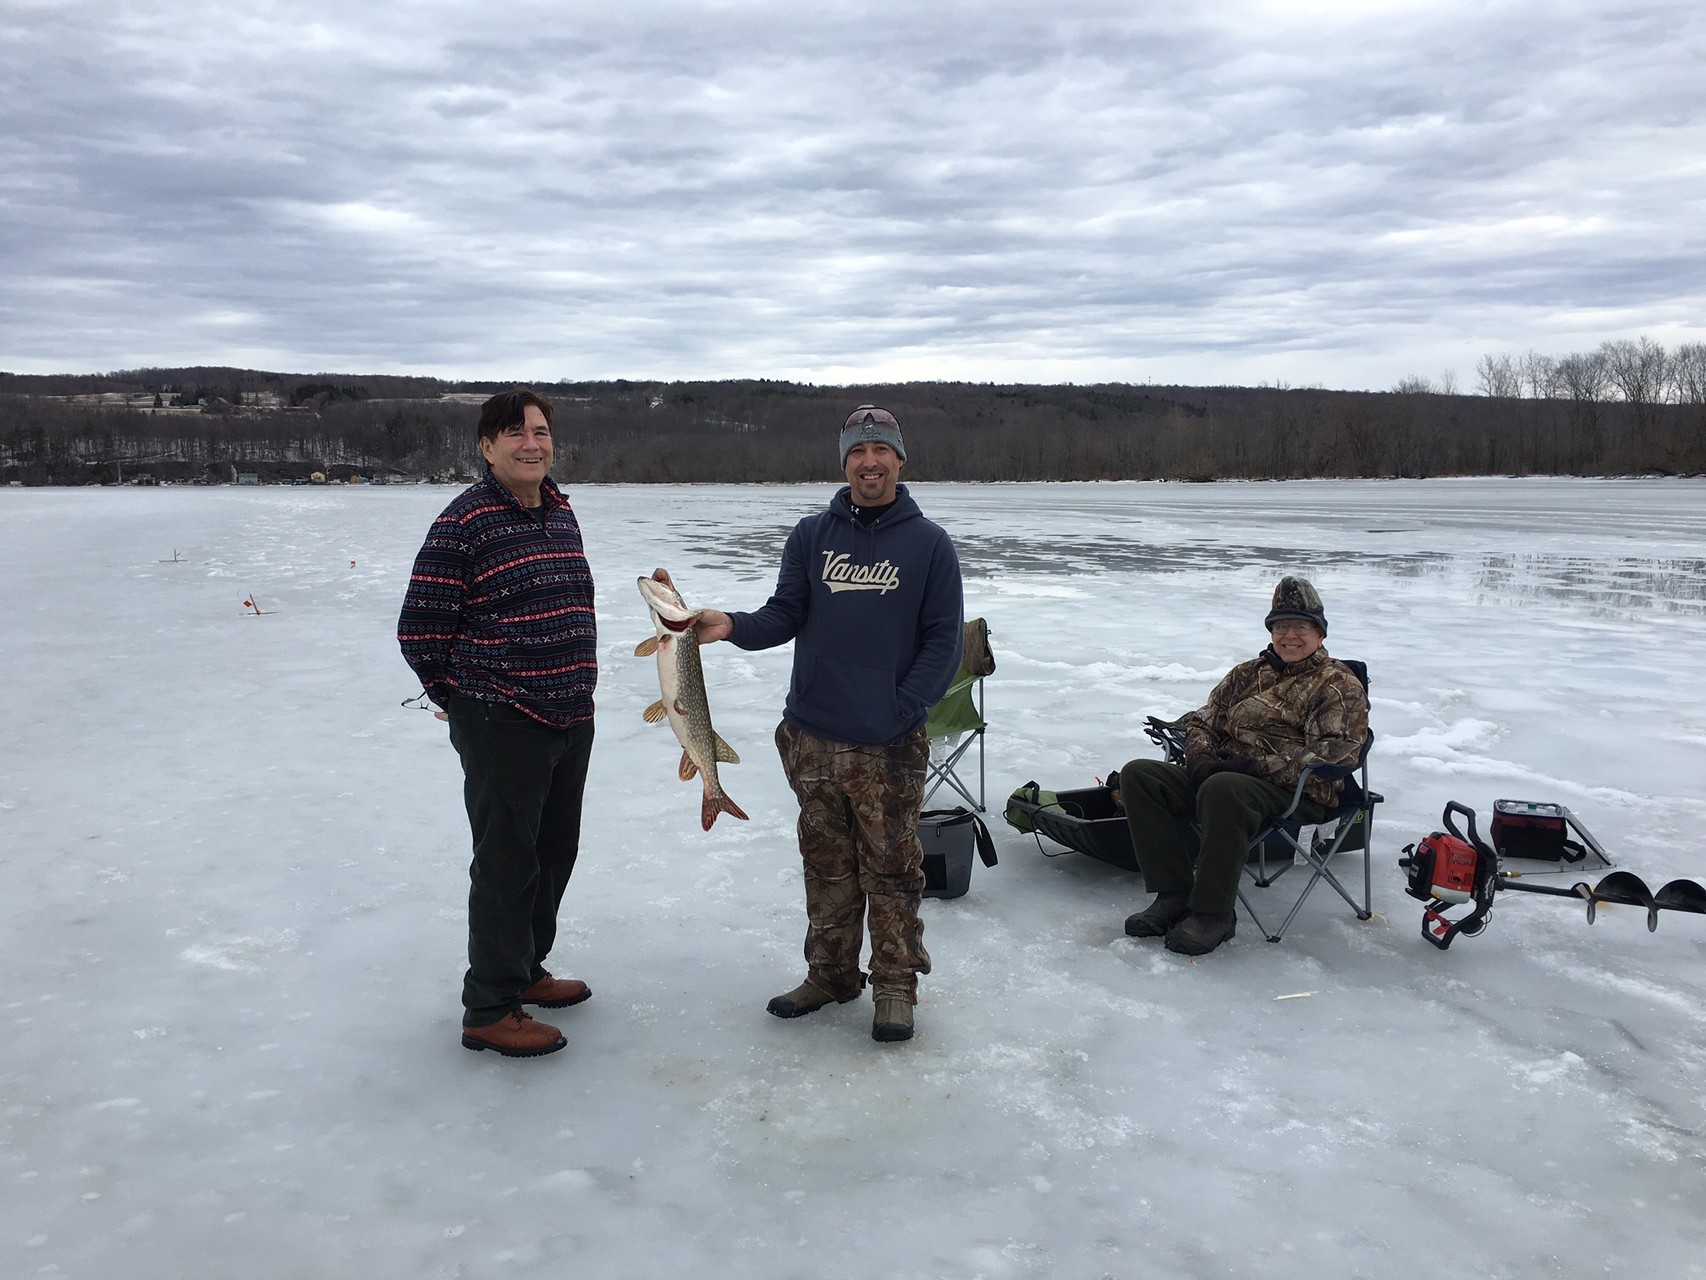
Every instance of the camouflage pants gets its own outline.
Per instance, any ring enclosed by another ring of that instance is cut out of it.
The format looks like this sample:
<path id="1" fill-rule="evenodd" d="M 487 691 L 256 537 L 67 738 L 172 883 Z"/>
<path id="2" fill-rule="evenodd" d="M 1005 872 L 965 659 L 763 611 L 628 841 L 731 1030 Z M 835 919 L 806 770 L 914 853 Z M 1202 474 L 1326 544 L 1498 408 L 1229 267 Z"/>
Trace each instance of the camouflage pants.
<path id="1" fill-rule="evenodd" d="M 859 966 L 867 911 L 872 944 L 870 979 L 875 997 L 898 997 L 916 1004 L 917 975 L 931 971 L 918 912 L 924 887 L 923 852 L 916 831 L 926 776 L 928 742 L 924 727 L 884 747 L 868 747 L 822 740 L 784 721 L 777 729 L 776 742 L 787 778 L 800 803 L 798 834 L 804 870 L 808 924 L 804 949 L 810 982 L 836 998 L 857 996 L 865 980 Z"/>

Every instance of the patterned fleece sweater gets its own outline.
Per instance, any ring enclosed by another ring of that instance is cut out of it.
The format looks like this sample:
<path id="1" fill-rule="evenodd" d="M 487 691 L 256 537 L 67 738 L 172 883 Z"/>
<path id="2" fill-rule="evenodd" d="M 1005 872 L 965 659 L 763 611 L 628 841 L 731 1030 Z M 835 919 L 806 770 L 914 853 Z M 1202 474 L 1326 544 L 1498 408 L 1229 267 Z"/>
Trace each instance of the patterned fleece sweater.
<path id="1" fill-rule="evenodd" d="M 540 508 L 526 508 L 489 472 L 449 504 L 432 524 L 414 564 L 398 623 L 398 640 L 405 658 L 435 702 L 452 695 L 509 704 L 547 725 L 564 728 L 593 717 L 597 667 L 593 585 L 575 513 L 552 480 L 544 480 Z"/>

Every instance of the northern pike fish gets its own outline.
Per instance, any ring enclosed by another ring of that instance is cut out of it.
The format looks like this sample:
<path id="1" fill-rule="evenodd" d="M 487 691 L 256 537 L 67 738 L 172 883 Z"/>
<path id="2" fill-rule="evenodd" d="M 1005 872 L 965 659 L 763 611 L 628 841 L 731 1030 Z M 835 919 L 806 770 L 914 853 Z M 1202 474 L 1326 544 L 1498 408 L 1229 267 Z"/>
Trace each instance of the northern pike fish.
<path id="1" fill-rule="evenodd" d="M 718 814 L 724 811 L 744 821 L 748 816 L 723 792 L 718 775 L 717 763 L 739 763 L 739 755 L 714 731 L 710 717 L 697 638 L 692 626 L 699 613 L 688 609 L 671 583 L 643 576 L 636 581 L 657 633 L 636 646 L 636 657 L 656 655 L 661 697 L 643 711 L 645 722 L 654 724 L 667 718 L 683 750 L 679 766 L 679 779 L 690 782 L 697 774 L 703 778 L 702 828 L 709 832 Z"/>

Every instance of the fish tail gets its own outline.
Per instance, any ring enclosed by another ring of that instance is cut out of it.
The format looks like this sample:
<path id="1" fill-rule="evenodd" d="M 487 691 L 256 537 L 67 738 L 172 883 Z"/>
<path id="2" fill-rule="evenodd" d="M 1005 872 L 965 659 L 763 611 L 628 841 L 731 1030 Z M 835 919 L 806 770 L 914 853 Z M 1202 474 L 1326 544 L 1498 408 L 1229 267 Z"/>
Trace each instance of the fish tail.
<path id="1" fill-rule="evenodd" d="M 702 798 L 702 827 L 706 832 L 711 829 L 719 813 L 728 813 L 734 817 L 743 820 L 750 819 L 730 797 L 720 792 L 714 794 L 707 790 Z"/>

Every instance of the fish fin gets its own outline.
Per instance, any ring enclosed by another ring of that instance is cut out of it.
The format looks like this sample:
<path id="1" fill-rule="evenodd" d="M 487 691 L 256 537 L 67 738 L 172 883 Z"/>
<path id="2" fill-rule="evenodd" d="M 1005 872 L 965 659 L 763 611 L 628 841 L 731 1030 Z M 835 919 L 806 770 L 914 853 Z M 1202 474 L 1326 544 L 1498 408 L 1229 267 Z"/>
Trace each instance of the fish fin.
<path id="1" fill-rule="evenodd" d="M 675 713 L 685 720 L 688 716 L 688 709 L 678 696 L 674 706 Z"/>
<path id="2" fill-rule="evenodd" d="M 640 643 L 634 650 L 635 656 L 648 657 L 656 653 L 659 647 L 659 641 L 657 636 L 653 635 Z"/>
<path id="3" fill-rule="evenodd" d="M 714 734 L 715 748 L 715 758 L 720 763 L 740 763 L 740 758 L 733 748 L 719 735 Z"/>
<path id="4" fill-rule="evenodd" d="M 711 829 L 719 813 L 725 812 L 742 820 L 748 820 L 748 816 L 727 795 L 719 793 L 714 795 L 707 790 L 702 800 L 701 826 L 706 832 Z"/>
<path id="5" fill-rule="evenodd" d="M 683 781 L 689 781 L 698 775 L 698 767 L 688 752 L 684 748 L 683 750 L 678 770 L 678 777 Z"/>
<path id="6" fill-rule="evenodd" d="M 643 720 L 649 724 L 657 724 L 666 718 L 667 712 L 661 699 L 650 704 L 643 712 Z"/>

